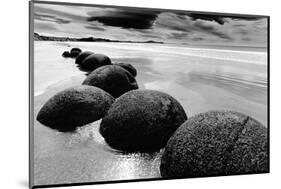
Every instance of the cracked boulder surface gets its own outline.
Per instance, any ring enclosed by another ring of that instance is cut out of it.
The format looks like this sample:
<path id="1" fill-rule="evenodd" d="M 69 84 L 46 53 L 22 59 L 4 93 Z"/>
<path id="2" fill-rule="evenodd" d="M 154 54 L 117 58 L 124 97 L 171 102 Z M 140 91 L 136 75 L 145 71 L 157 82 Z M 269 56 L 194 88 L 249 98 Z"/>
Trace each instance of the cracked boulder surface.
<path id="1" fill-rule="evenodd" d="M 116 149 L 126 152 L 148 152 L 157 151 L 164 147 L 170 137 L 174 132 L 187 118 L 185 111 L 178 101 L 168 94 L 162 92 L 151 90 L 132 90 L 119 97 L 113 104 L 107 113 L 105 117 L 103 117 L 100 127 L 100 132 L 110 146 Z"/>
<path id="2" fill-rule="evenodd" d="M 162 177 L 179 178 L 227 175 L 257 173 L 265 173 L 269 171 L 268 152 L 268 142 L 267 129 L 260 123 L 254 119 L 246 115 L 237 112 L 229 111 L 209 111 L 211 112 L 202 113 L 190 118 L 180 126 L 169 140 L 161 159 L 160 171 Z"/>

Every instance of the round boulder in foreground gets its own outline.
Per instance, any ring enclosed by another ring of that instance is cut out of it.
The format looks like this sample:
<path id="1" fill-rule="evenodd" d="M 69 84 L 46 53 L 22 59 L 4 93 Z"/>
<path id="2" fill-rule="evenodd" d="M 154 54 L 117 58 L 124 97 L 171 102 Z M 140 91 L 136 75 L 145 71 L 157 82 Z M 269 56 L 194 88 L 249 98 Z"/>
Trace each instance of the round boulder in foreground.
<path id="1" fill-rule="evenodd" d="M 138 89 L 138 86 L 136 81 L 134 77 L 127 71 L 121 67 L 116 65 L 106 65 L 108 66 L 103 66 L 95 70 L 89 74 L 82 84 L 84 85 L 88 85 L 98 87 L 104 90 L 109 93 L 114 97 L 118 97 L 127 92 L 134 89 Z"/>
<path id="2" fill-rule="evenodd" d="M 80 63 L 80 68 L 84 70 L 91 71 L 92 71 L 102 66 L 106 65 L 110 65 L 111 63 L 111 61 L 109 57 L 105 55 L 101 54 L 93 54 L 88 56 L 87 56 L 82 63 L 81 65 Z"/>
<path id="3" fill-rule="evenodd" d="M 187 118 L 185 111 L 178 101 L 168 94 L 152 90 L 134 90 L 124 94 L 116 100 L 108 111 L 105 117 L 103 117 L 100 127 L 100 134 L 104 137 L 106 142 L 113 148 L 127 152 L 148 152 L 157 151 L 166 145 L 166 143 L 170 137 L 174 132 Z"/>
<path id="4" fill-rule="evenodd" d="M 130 72 L 133 77 L 136 77 L 137 73 L 137 71 L 131 64 L 125 63 L 117 63 L 113 65 L 119 65 L 120 66 L 129 72 Z"/>
<path id="5" fill-rule="evenodd" d="M 95 54 L 93 52 L 89 51 L 85 51 L 81 53 L 80 52 L 79 56 L 76 57 L 75 63 L 79 65 L 83 63 L 82 62 L 84 61 L 84 59 L 93 54 Z"/>
<path id="6" fill-rule="evenodd" d="M 186 122 L 180 126 L 169 140 L 166 147 L 163 155 L 161 159 L 161 164 L 160 169 L 162 177 L 180 178 L 187 177 L 215 176 L 224 175 L 256 173 L 269 172 L 268 161 L 268 145 L 267 130 L 262 124 L 250 117 L 240 113 L 229 111 L 211 111 L 209 112 L 203 113 L 190 118 Z"/>
<path id="7" fill-rule="evenodd" d="M 37 120 L 44 125 L 48 126 L 53 129 L 66 132 L 67 131 L 74 131 L 78 127 L 95 121 L 102 118 L 105 114 L 111 105 L 114 101 L 113 97 L 104 91 L 98 88 L 90 86 L 78 86 L 63 90 L 55 95 L 45 103 L 39 112 L 37 116 Z"/>

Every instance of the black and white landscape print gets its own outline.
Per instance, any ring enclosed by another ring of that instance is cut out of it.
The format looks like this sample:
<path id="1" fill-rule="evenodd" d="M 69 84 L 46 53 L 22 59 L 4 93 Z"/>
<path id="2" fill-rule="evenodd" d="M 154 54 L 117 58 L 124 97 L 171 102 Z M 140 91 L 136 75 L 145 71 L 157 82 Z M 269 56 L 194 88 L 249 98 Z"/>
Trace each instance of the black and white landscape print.
<path id="1" fill-rule="evenodd" d="M 33 54 L 34 94 L 34 122 L 32 128 L 32 186 L 48 185 L 156 179 L 183 178 L 260 173 L 269 173 L 268 134 L 268 38 L 268 16 L 239 15 L 167 10 L 104 6 L 97 6 L 33 2 L 32 12 L 34 29 L 32 33 L 34 44 Z"/>

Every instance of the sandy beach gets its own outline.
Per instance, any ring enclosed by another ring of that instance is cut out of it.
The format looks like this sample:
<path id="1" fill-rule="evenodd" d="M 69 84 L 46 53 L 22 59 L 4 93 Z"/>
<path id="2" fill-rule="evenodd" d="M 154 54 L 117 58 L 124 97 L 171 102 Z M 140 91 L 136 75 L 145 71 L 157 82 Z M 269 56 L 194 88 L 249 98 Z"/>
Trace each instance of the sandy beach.
<path id="1" fill-rule="evenodd" d="M 80 71 L 74 63 L 74 59 L 61 57 L 62 52 L 76 46 L 82 49 L 104 54 L 110 57 L 113 63 L 123 62 L 132 64 L 138 71 L 136 79 L 141 89 L 154 89 L 168 93 L 181 103 L 188 117 L 211 110 L 233 110 L 249 115 L 267 127 L 267 56 L 266 49 L 245 47 L 240 49 L 228 47 L 222 49 L 213 47 L 192 47 L 184 45 L 119 43 L 61 42 L 35 41 L 34 62 L 34 118 L 42 106 L 55 93 L 71 86 L 80 85 L 86 77 L 85 72 Z M 44 126 L 34 119 L 34 179 L 36 185 L 65 183 L 106 181 L 153 178 L 160 178 L 159 169 L 160 159 L 162 151 L 149 154 L 134 153 L 130 154 L 123 154 L 109 147 L 98 131 L 100 121 L 89 124 L 72 133 L 61 133 Z"/>

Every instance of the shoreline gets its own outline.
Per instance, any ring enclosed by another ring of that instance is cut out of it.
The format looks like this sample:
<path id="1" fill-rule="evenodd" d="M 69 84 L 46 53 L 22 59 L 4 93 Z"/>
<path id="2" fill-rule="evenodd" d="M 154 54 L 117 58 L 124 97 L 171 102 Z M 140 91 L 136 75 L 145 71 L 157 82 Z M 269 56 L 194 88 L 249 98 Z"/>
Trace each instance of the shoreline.
<path id="1" fill-rule="evenodd" d="M 150 89 L 164 92 L 174 97 L 183 107 L 189 118 L 200 113 L 212 110 L 231 110 L 241 112 L 251 116 L 267 127 L 266 100 L 267 92 L 265 64 L 249 64 L 241 62 L 233 62 L 225 59 L 219 60 L 194 56 L 179 56 L 177 50 L 165 49 L 165 48 L 153 50 L 157 45 L 147 45 L 143 48 L 141 44 L 133 45 L 114 45 L 107 43 L 96 45 L 85 43 L 72 43 L 42 42 L 36 43 L 37 47 L 35 61 L 36 70 L 35 84 L 41 84 L 40 81 L 46 81 L 46 87 L 41 87 L 35 91 L 38 95 L 34 96 L 34 137 L 35 145 L 34 150 L 35 162 L 34 171 L 36 184 L 77 182 L 76 181 L 86 182 L 90 181 L 95 182 L 103 180 L 120 180 L 154 178 L 160 177 L 159 167 L 161 151 L 153 154 L 122 154 L 108 146 L 99 132 L 100 120 L 87 124 L 72 133 L 62 133 L 51 129 L 41 124 L 36 119 L 39 110 L 47 100 L 57 93 L 69 87 L 80 85 L 86 77 L 84 72 L 80 71 L 76 66 L 74 59 L 68 59 L 60 57 L 62 52 L 73 47 L 78 47 L 84 50 L 90 50 L 96 53 L 103 53 L 108 55 L 114 63 L 118 62 L 131 63 L 138 71 L 136 78 L 140 89 Z M 182 49 L 181 53 L 188 50 Z M 243 59 L 244 56 L 238 58 Z"/>

